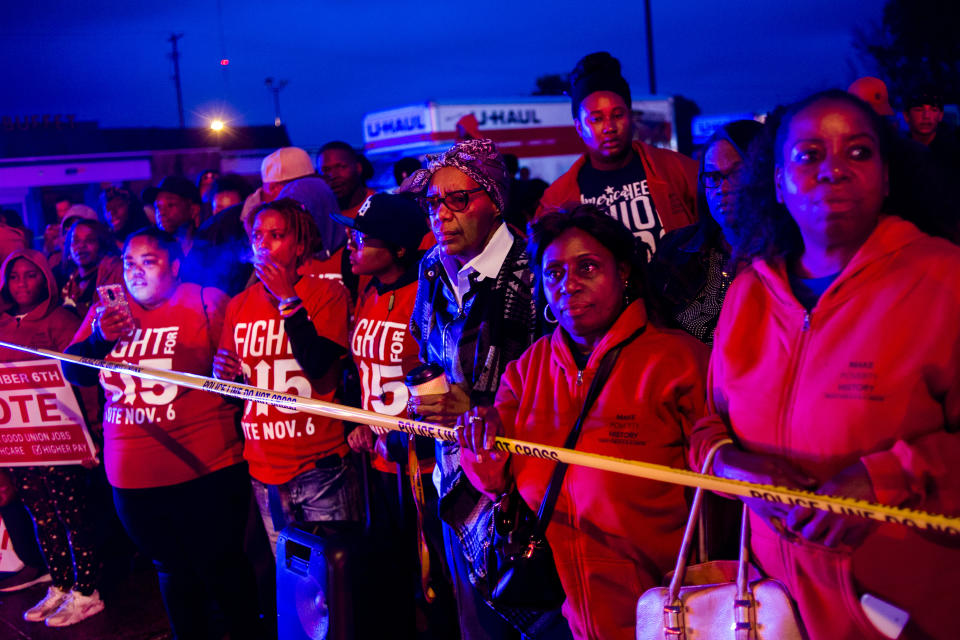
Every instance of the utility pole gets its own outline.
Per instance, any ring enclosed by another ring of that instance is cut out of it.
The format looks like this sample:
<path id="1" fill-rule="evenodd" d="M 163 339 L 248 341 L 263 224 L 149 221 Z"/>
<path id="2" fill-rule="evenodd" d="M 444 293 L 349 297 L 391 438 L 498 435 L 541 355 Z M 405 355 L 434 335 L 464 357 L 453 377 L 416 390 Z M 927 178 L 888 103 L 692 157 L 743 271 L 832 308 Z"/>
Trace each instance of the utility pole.
<path id="1" fill-rule="evenodd" d="M 272 93 L 275 113 L 275 119 L 274 124 L 276 128 L 282 126 L 279 96 L 281 90 L 288 84 L 288 80 L 280 80 L 275 82 L 273 77 L 267 77 L 265 80 L 265 84 L 268 89 Z"/>
<path id="2" fill-rule="evenodd" d="M 647 53 L 649 88 L 650 94 L 654 96 L 657 92 L 657 88 L 655 72 L 654 56 L 653 35 L 651 12 L 651 0 L 644 0 L 645 10 L 646 34 Z"/>
<path id="3" fill-rule="evenodd" d="M 183 34 L 172 33 L 169 40 L 172 46 L 171 58 L 173 62 L 174 70 L 174 81 L 176 89 L 179 124 L 180 128 L 184 128 L 185 124 L 183 103 L 179 62 L 179 54 L 177 46 L 178 40 L 182 38 Z"/>

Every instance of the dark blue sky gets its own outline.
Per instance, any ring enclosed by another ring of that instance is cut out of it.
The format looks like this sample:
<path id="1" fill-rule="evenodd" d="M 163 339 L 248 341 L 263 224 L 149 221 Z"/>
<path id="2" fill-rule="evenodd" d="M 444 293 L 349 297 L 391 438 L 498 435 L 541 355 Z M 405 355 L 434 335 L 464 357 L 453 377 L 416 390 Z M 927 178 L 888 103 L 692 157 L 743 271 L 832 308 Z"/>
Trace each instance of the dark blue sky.
<path id="1" fill-rule="evenodd" d="M 364 112 L 431 99 L 505 98 L 529 95 L 539 74 L 567 72 L 581 55 L 604 48 L 620 58 L 636 97 L 648 93 L 642 0 L 615 3 L 596 0 L 529 3 L 488 0 L 482 2 L 307 0 L 170 0 L 160 3 L 102 0 L 67 4 L 48 0 L 23 0 L 5 3 L 0 31 L 0 58 L 5 66 L 0 115 L 74 113 L 81 120 L 97 120 L 104 126 L 176 126 L 177 120 L 168 38 L 173 31 L 185 34 L 180 43 L 184 99 L 188 124 L 198 125 L 223 108 L 229 120 L 247 125 L 273 122 L 272 100 L 263 83 L 267 75 L 291 81 L 281 95 L 281 109 L 295 143 L 310 146 L 338 137 L 359 145 Z M 660 94 L 682 94 L 696 101 L 705 113 L 759 111 L 827 86 L 847 86 L 857 75 L 858 60 L 851 44 L 854 29 L 879 21 L 883 3 L 878 0 L 804 0 L 795 4 L 758 0 L 652 0 L 657 74 Z M 218 63 L 223 56 L 231 61 L 225 69 Z"/>

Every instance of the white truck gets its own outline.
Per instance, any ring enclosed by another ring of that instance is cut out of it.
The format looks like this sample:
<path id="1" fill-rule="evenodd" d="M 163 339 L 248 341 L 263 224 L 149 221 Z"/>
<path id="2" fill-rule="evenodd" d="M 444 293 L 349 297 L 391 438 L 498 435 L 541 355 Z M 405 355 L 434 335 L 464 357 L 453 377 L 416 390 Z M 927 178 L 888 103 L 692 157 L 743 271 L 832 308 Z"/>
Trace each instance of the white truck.
<path id="1" fill-rule="evenodd" d="M 384 188 L 395 187 L 391 165 L 401 158 L 413 156 L 423 160 L 426 154 L 438 153 L 452 145 L 457 138 L 456 126 L 462 117 L 471 114 L 476 118 L 480 134 L 493 140 L 502 153 L 517 155 L 521 167 L 529 168 L 531 177 L 551 182 L 565 172 L 585 149 L 574 126 L 569 99 L 565 97 L 524 97 L 511 100 L 433 101 L 368 113 L 363 120 L 364 152 L 375 168 L 374 186 Z M 658 147 L 677 149 L 677 122 L 673 97 L 633 100 L 635 136 Z"/>

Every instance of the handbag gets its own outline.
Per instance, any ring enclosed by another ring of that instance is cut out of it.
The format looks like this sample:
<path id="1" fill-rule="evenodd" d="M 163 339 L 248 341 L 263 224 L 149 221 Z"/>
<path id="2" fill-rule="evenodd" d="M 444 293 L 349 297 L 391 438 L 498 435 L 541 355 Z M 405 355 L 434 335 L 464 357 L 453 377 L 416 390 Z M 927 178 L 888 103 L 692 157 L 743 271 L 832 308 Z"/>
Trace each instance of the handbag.
<path id="1" fill-rule="evenodd" d="M 489 599 L 496 608 L 524 608 L 544 611 L 559 608 L 566 598 L 557 572 L 553 554 L 545 535 L 556 504 L 568 465 L 559 461 L 555 467 L 545 495 L 536 514 L 528 506 L 515 486 L 503 494 L 494 506 L 492 542 L 486 550 L 487 574 Z M 574 448 L 581 432 L 584 420 L 606 381 L 623 346 L 642 333 L 642 327 L 629 338 L 612 348 L 605 355 L 589 388 L 579 415 L 563 446 L 568 449 Z"/>
<path id="2" fill-rule="evenodd" d="M 749 561 L 749 510 L 744 506 L 742 512 L 739 560 L 708 562 L 687 567 L 692 539 L 700 511 L 703 490 L 699 487 L 695 493 L 679 554 L 669 586 L 649 589 L 638 599 L 637 608 L 636 640 L 705 640 L 726 638 L 738 640 L 804 640 L 806 636 L 786 587 L 779 581 L 763 577 Z M 726 440 L 714 446 L 707 457 L 702 473 L 707 473 L 718 448 L 732 441 Z"/>

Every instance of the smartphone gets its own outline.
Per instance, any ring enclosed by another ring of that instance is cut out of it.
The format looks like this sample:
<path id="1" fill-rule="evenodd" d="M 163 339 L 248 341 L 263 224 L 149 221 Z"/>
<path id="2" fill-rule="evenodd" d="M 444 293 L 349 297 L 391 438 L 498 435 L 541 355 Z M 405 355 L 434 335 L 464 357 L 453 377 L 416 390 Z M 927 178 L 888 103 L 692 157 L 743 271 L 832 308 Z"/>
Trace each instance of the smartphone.
<path id="1" fill-rule="evenodd" d="M 124 292 L 123 286 L 119 284 L 98 285 L 97 289 L 101 304 L 108 309 L 118 308 L 122 310 L 128 317 L 132 317 L 130 308 Z"/>
<path id="2" fill-rule="evenodd" d="M 909 613 L 869 593 L 864 593 L 860 600 L 865 615 L 879 632 L 887 638 L 895 639 L 899 637 L 909 620 Z"/>

